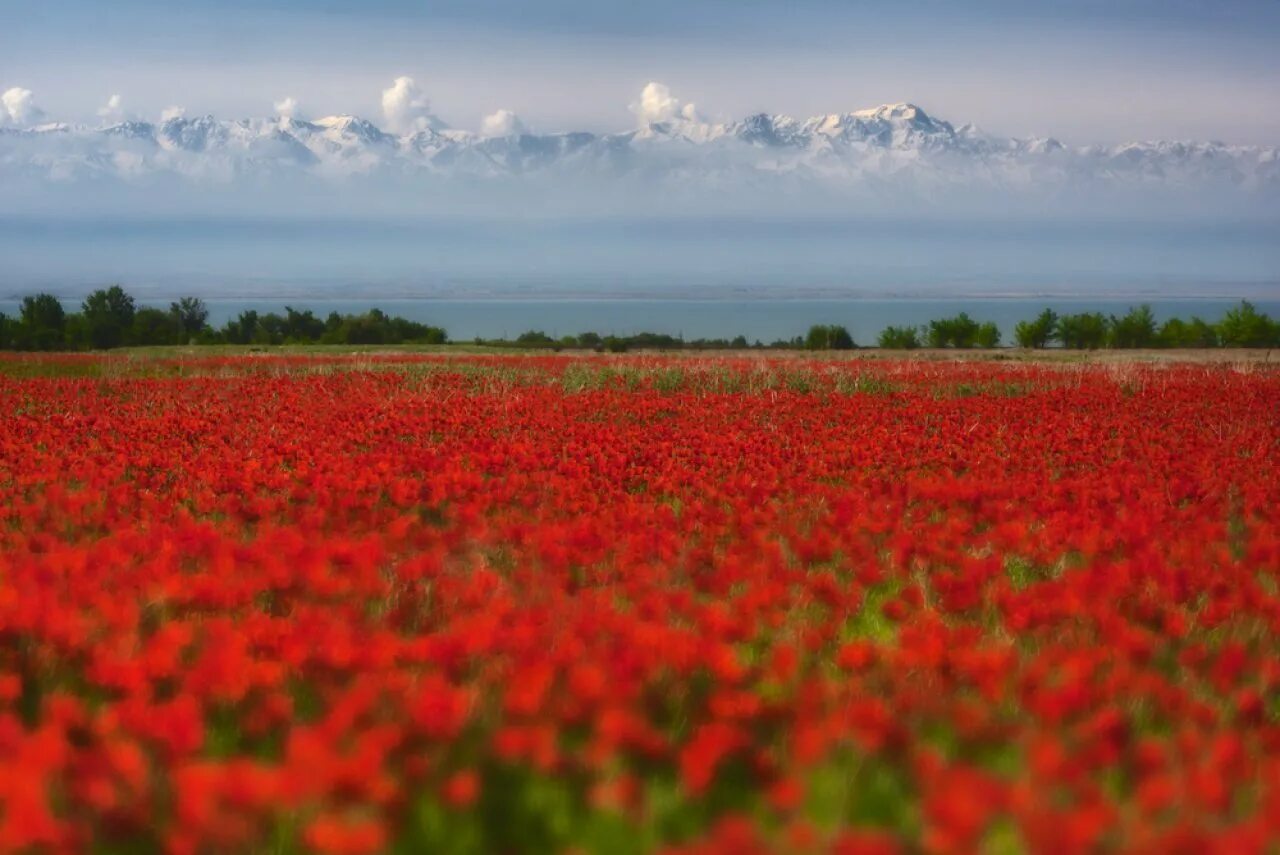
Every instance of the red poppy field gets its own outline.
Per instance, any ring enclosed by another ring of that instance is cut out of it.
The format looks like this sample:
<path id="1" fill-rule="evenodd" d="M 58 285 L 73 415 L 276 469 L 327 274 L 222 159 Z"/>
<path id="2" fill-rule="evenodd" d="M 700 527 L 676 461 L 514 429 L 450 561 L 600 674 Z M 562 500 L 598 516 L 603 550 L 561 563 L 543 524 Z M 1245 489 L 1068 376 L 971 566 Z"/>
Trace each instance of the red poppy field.
<path id="1" fill-rule="evenodd" d="M 442 357 L 435 356 L 128 358 L 87 356 L 0 358 L 0 852 L 531 852 L 1269 852 L 1280 838 L 1280 372 L 1267 366 L 627 357 Z"/>

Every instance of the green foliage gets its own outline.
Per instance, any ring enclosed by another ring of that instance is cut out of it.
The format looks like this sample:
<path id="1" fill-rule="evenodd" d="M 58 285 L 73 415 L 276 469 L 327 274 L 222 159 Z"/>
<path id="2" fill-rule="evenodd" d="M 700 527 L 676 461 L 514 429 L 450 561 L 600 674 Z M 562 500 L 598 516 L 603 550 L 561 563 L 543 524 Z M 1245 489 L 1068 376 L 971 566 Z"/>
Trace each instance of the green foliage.
<path id="1" fill-rule="evenodd" d="M 478 804 L 465 808 L 449 808 L 430 795 L 418 798 L 391 851 L 398 853 L 438 852 L 451 853 L 478 852 L 556 852 L 576 850 L 605 853 L 640 853 L 658 848 L 657 829 L 639 828 L 621 813 L 605 809 L 592 809 L 582 783 L 569 778 L 540 775 L 520 768 L 495 764 L 486 770 Z M 674 809 L 683 813 L 690 812 L 685 799 L 675 799 Z"/>
<path id="2" fill-rule="evenodd" d="M 918 798 L 909 779 L 890 763 L 873 755 L 861 756 L 851 752 L 840 752 L 808 773 L 804 813 L 821 829 L 830 832 L 851 826 L 911 831 L 919 827 Z"/>
<path id="3" fill-rule="evenodd" d="M 1273 321 L 1267 314 L 1261 313 L 1248 301 L 1242 301 L 1239 306 L 1228 311 L 1217 326 L 1217 332 L 1222 344 L 1229 347 L 1269 347 L 1280 346 L 1280 322 Z"/>
<path id="4" fill-rule="evenodd" d="M 912 326 L 888 326 L 880 334 L 878 340 L 878 347 L 885 349 L 902 349 L 906 350 L 917 349 L 922 345 L 918 329 Z"/>
<path id="5" fill-rule="evenodd" d="M 852 349 L 856 346 L 851 335 L 844 326 L 836 325 L 813 325 L 809 330 L 805 340 L 805 348 L 809 350 L 845 350 Z"/>
<path id="6" fill-rule="evenodd" d="M 329 331 L 326 323 L 316 318 L 311 310 L 298 311 L 286 305 L 286 314 L 283 327 L 283 335 L 287 341 L 303 343 L 318 341 Z"/>
<path id="7" fill-rule="evenodd" d="M 81 312 L 68 314 L 55 296 L 43 293 L 22 298 L 19 318 L 0 317 L 0 350 L 106 349 L 126 345 L 229 344 L 248 345 L 312 344 L 359 345 L 442 344 L 448 340 L 445 330 L 374 310 L 356 315 L 329 314 L 323 321 L 312 312 L 286 306 L 284 315 L 246 310 L 216 331 L 208 325 L 209 309 L 199 297 L 182 297 L 166 310 L 139 306 L 118 284 L 92 292 L 83 302 Z M 1150 305 L 1139 305 L 1120 318 L 1091 312 L 1060 316 L 1050 308 L 1015 326 L 1014 339 L 1019 347 L 1040 349 L 1055 341 L 1070 349 L 1165 347 L 1184 348 L 1280 346 L 1280 324 L 1244 300 L 1214 325 L 1196 316 L 1187 321 L 1174 317 L 1158 327 Z M 847 350 L 857 346 L 846 327 L 833 324 L 812 325 L 805 336 L 753 344 L 744 337 L 685 340 L 682 336 L 648 332 L 619 336 L 587 332 L 555 338 L 540 330 L 526 331 L 513 340 L 474 340 L 477 345 L 556 349 L 577 347 L 619 353 L 634 349 L 668 350 L 767 349 Z M 994 322 L 978 322 L 963 311 L 954 317 L 934 320 L 924 327 L 888 326 L 878 336 L 878 347 L 889 349 L 999 347 L 1002 335 Z"/>
<path id="8" fill-rule="evenodd" d="M 377 309 L 358 315 L 340 315 L 334 311 L 322 322 L 310 310 L 300 311 L 287 307 L 285 316 L 272 313 L 262 315 L 252 310 L 243 312 L 224 326 L 221 335 L 226 343 L 276 345 L 285 343 L 300 344 L 314 343 L 364 345 L 417 343 L 422 344 L 442 344 L 447 338 L 444 330 L 398 317 L 389 316 Z"/>
<path id="9" fill-rule="evenodd" d="M 540 330 L 531 330 L 517 336 L 515 343 L 520 346 L 550 346 L 556 344 L 556 340 L 551 336 Z"/>
<path id="10" fill-rule="evenodd" d="M 1119 318 L 1111 316 L 1108 326 L 1107 342 L 1110 347 L 1126 349 L 1151 347 L 1157 343 L 1157 331 L 1153 313 L 1149 305 L 1144 304 L 1130 309 L 1125 316 Z"/>
<path id="11" fill-rule="evenodd" d="M 1171 318 L 1162 325 L 1157 335 L 1157 345 L 1162 347 L 1179 348 L 1211 348 L 1219 345 L 1218 334 L 1214 326 L 1194 315 L 1189 322 L 1178 318 Z"/>
<path id="12" fill-rule="evenodd" d="M 189 339 L 194 338 L 206 332 L 208 328 L 208 310 L 201 298 L 191 297 L 183 297 L 170 305 L 170 312 L 176 320 L 184 336 Z"/>
<path id="13" fill-rule="evenodd" d="M 185 330 L 179 316 L 170 311 L 165 311 L 150 307 L 143 307 L 136 311 L 128 336 L 129 343 L 143 345 L 171 345 L 184 343 Z"/>
<path id="14" fill-rule="evenodd" d="M 258 313 L 253 310 L 247 310 L 240 313 L 238 317 L 227 322 L 223 329 L 222 334 L 225 341 L 231 344 L 247 344 L 253 342 L 258 326 Z"/>
<path id="15" fill-rule="evenodd" d="M 1035 320 L 1020 322 L 1016 325 L 1014 335 L 1017 346 L 1022 348 L 1039 349 L 1045 348 L 1056 336 L 1059 317 L 1056 312 L 1051 309 L 1044 309 Z"/>
<path id="16" fill-rule="evenodd" d="M 997 346 L 999 339 L 999 331 L 993 323 L 980 324 L 962 311 L 956 317 L 934 320 L 929 323 L 926 333 L 928 346 L 932 348 L 971 348 L 975 346 L 988 347 Z"/>
<path id="17" fill-rule="evenodd" d="M 43 293 L 32 296 L 24 297 L 21 304 L 19 324 L 13 336 L 15 348 L 23 350 L 56 350 L 65 346 L 65 333 L 67 321 L 65 310 L 57 298 L 47 293 Z"/>
<path id="18" fill-rule="evenodd" d="M 839 394 L 854 394 L 889 395 L 896 391 L 898 387 L 883 377 L 872 373 L 865 374 L 838 374 L 835 381 L 835 391 Z"/>
<path id="19" fill-rule="evenodd" d="M 1065 315 L 1058 319 L 1056 337 L 1067 349 L 1098 349 L 1107 343 L 1108 321 L 1100 312 Z"/>
<path id="20" fill-rule="evenodd" d="M 484 343 L 495 346 L 548 347 L 555 349 L 562 347 L 577 347 L 599 351 L 624 352 L 635 349 L 652 350 L 681 350 L 724 349 L 749 346 L 744 336 L 739 336 L 732 340 L 724 339 L 698 339 L 686 342 L 682 337 L 662 333 L 642 332 L 623 336 L 613 335 L 603 336 L 594 332 L 585 332 L 575 336 L 566 336 L 558 340 L 540 331 L 532 331 L 517 337 L 514 341 L 492 340 Z"/>
<path id="21" fill-rule="evenodd" d="M 121 346 L 125 341 L 133 324 L 136 312 L 136 305 L 133 297 L 128 294 L 118 285 L 113 285 L 108 288 L 94 291 L 83 301 L 82 310 L 89 345 L 96 349 L 108 349 Z"/>
<path id="22" fill-rule="evenodd" d="M 642 332 L 624 338 L 629 348 L 644 349 L 678 349 L 684 346 L 683 339 L 666 334 Z"/>
<path id="23" fill-rule="evenodd" d="M 743 348 L 750 347 L 745 336 L 740 335 L 732 339 L 700 339 L 686 341 L 681 337 L 663 333 L 641 332 L 624 336 L 611 335 L 603 336 L 595 332 L 585 332 L 575 336 L 569 335 L 556 339 L 543 331 L 531 330 L 518 336 L 513 340 L 501 339 L 485 340 L 477 337 L 476 343 L 495 347 L 548 348 L 555 350 L 562 348 L 580 348 L 621 353 L 634 349 L 657 350 L 697 350 Z"/>
<path id="24" fill-rule="evenodd" d="M 388 315 L 377 309 L 358 315 L 331 314 L 323 322 L 311 311 L 286 307 L 284 315 L 246 310 L 215 332 L 208 325 L 209 310 L 201 299 L 188 296 L 170 304 L 167 311 L 152 307 L 137 307 L 134 298 L 117 285 L 92 292 L 83 302 L 81 313 L 68 315 L 56 297 L 45 293 L 23 298 L 19 321 L 0 321 L 0 347 L 22 350 L 105 349 L 127 345 L 160 346 L 190 343 L 209 344 L 401 344 L 405 343 L 442 344 L 448 339 L 443 329 Z"/>
<path id="25" fill-rule="evenodd" d="M 336 328 L 328 330 L 333 318 L 332 314 L 326 325 L 327 330 L 321 341 L 334 344 L 386 344 L 390 345 L 407 343 L 428 344 L 441 344 L 448 340 L 444 330 L 398 317 L 390 317 L 377 308 L 363 314 L 339 316 Z"/>
<path id="26" fill-rule="evenodd" d="M 994 348 L 999 346 L 1001 337 L 997 325 L 993 322 L 985 322 L 980 325 L 977 330 L 975 336 L 975 342 L 978 347 L 986 349 Z"/>

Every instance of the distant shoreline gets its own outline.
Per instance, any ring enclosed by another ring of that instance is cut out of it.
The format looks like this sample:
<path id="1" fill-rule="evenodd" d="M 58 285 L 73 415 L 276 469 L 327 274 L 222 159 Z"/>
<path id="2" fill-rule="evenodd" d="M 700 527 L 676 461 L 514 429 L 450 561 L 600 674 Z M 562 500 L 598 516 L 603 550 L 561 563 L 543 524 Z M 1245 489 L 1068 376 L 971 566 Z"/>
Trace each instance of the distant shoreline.
<path id="1" fill-rule="evenodd" d="M 849 350 L 860 347 L 985 349 L 1011 344 L 1042 349 L 1057 342 L 1067 349 L 1142 348 L 1264 347 L 1280 345 L 1280 325 L 1270 317 L 1280 314 L 1280 301 L 1178 300 L 1003 299 L 719 301 L 639 300 L 480 300 L 260 299 L 254 300 L 183 298 L 171 303 L 135 296 L 115 285 L 93 292 L 80 303 L 45 292 L 27 296 L 21 301 L 0 301 L 0 348 L 21 350 L 95 350 L 131 346 L 328 344 L 332 345 L 467 344 L 551 350 L 582 348 L 607 351 L 776 349 Z"/>
<path id="2" fill-rule="evenodd" d="M 717 305 L 725 304 L 870 303 L 1017 303 L 1110 304 L 1124 302 L 1213 303 L 1247 301 L 1280 304 L 1280 281 L 1273 283 L 1244 284 L 1222 293 L 1194 292 L 1119 291 L 1096 295 L 1050 291 L 1020 292 L 868 292 L 815 290 L 781 294 L 753 291 L 698 294 L 676 291 L 624 291 L 611 293 L 566 291 L 533 293 L 524 291 L 405 293 L 375 291 L 354 296 L 327 293 L 328 287 L 310 291 L 231 292 L 204 299 L 209 305 L 245 303 L 267 305 L 301 302 L 326 305 L 363 303 L 371 307 L 384 303 L 430 303 L 450 305 L 482 303 L 526 304 L 612 304 L 667 303 Z M 17 303 L 27 294 L 37 291 L 53 293 L 66 303 L 77 303 L 103 283 L 73 287 L 34 286 L 8 290 L 0 297 L 0 305 Z M 144 286 L 128 286 L 141 302 L 158 304 L 184 297 L 189 291 L 150 290 Z"/>

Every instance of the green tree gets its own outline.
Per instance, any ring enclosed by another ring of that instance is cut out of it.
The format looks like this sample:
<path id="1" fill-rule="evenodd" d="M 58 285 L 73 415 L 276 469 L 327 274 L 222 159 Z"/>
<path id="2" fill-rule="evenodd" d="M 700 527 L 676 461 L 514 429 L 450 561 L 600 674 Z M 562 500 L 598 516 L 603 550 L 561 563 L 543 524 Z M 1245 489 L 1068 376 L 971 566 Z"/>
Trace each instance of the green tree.
<path id="1" fill-rule="evenodd" d="M 254 341 L 259 321 L 258 311 L 252 310 L 245 310 L 235 318 L 227 321 L 223 329 L 223 336 L 228 343 L 235 344 L 247 344 Z"/>
<path id="2" fill-rule="evenodd" d="M 144 306 L 136 311 L 127 340 L 132 344 L 142 346 L 151 346 L 172 345 L 182 343 L 185 331 L 179 317 L 172 312 Z"/>
<path id="3" fill-rule="evenodd" d="M 182 297 L 176 302 L 170 304 L 170 313 L 176 320 L 184 336 L 189 340 L 207 331 L 209 311 L 202 299 L 194 297 Z"/>
<path id="4" fill-rule="evenodd" d="M 88 349 L 92 347 L 87 321 L 82 313 L 74 312 L 67 314 L 63 338 L 64 345 L 67 349 L 76 350 Z"/>
<path id="5" fill-rule="evenodd" d="M 298 311 L 286 305 L 286 314 L 283 333 L 285 340 L 300 343 L 310 343 L 318 341 L 323 337 L 327 330 L 326 323 L 315 317 L 311 310 Z"/>
<path id="6" fill-rule="evenodd" d="M 922 346 L 918 329 L 912 326 L 887 326 L 880 334 L 878 340 L 878 346 L 883 349 L 900 349 L 907 350 L 916 349 Z"/>
<path id="7" fill-rule="evenodd" d="M 661 333 L 642 332 L 626 337 L 629 347 L 640 349 L 680 349 L 685 346 L 682 338 Z"/>
<path id="8" fill-rule="evenodd" d="M 1015 340 L 1018 346 L 1023 348 L 1042 349 L 1046 347 L 1055 336 L 1057 325 L 1059 319 L 1057 313 L 1051 309 L 1045 309 L 1033 321 L 1023 321 L 1016 324 L 1014 334 Z"/>
<path id="9" fill-rule="evenodd" d="M 375 308 L 361 315 L 341 315 L 332 312 L 323 323 L 319 340 L 328 344 L 400 344 L 404 343 L 443 344 L 448 340 L 444 329 L 416 322 L 400 317 L 386 315 L 383 311 Z M 286 322 L 291 329 L 309 329 L 312 333 L 321 331 L 320 322 L 310 320 L 310 312 L 296 312 Z"/>
<path id="10" fill-rule="evenodd" d="M 845 350 L 852 349 L 856 346 L 851 335 L 845 327 L 840 325 L 813 325 L 809 330 L 805 340 L 805 348 L 811 350 Z"/>
<path id="11" fill-rule="evenodd" d="M 975 334 L 975 342 L 978 347 L 985 349 L 991 349 L 999 346 L 1001 337 L 998 327 L 994 322 L 985 322 L 980 324 Z"/>
<path id="12" fill-rule="evenodd" d="M 529 330 L 517 336 L 515 340 L 515 344 L 523 347 L 539 347 L 551 345 L 555 343 L 555 339 L 551 336 L 544 332 L 539 330 Z"/>
<path id="13" fill-rule="evenodd" d="M 1125 316 L 1118 318 L 1114 316 L 1110 317 L 1108 341 L 1109 346 L 1117 348 L 1144 348 L 1153 346 L 1157 341 L 1156 323 L 1150 305 L 1145 304 L 1132 308 Z"/>
<path id="14" fill-rule="evenodd" d="M 843 350 L 855 349 L 856 345 L 850 333 L 844 326 L 838 325 L 834 325 L 830 327 L 829 343 L 830 349 Z"/>
<path id="15" fill-rule="evenodd" d="M 285 318 L 277 313 L 267 313 L 259 316 L 257 326 L 252 340 L 253 344 L 268 345 L 278 345 L 284 343 L 287 325 Z"/>
<path id="16" fill-rule="evenodd" d="M 1220 344 L 1218 334 L 1214 326 L 1197 316 L 1193 316 L 1188 325 L 1188 332 L 1186 338 L 1186 347 L 1209 348 L 1216 347 Z"/>
<path id="17" fill-rule="evenodd" d="M 325 341 L 328 343 L 334 343 L 338 332 L 341 329 L 344 317 L 335 311 L 331 311 L 325 321 Z"/>
<path id="18" fill-rule="evenodd" d="M 1180 318 L 1170 318 L 1159 328 L 1156 338 L 1157 346 L 1177 348 L 1190 346 L 1185 342 L 1189 336 L 1189 325 Z"/>
<path id="19" fill-rule="evenodd" d="M 136 310 L 135 300 L 118 285 L 92 292 L 83 302 L 82 309 L 91 346 L 97 349 L 107 349 L 117 347 L 123 343 L 133 323 Z"/>
<path id="20" fill-rule="evenodd" d="M 448 341 L 447 332 L 444 328 L 412 321 L 399 317 L 391 317 L 393 332 L 397 342 L 435 345 L 444 344 Z"/>
<path id="21" fill-rule="evenodd" d="M 380 344 L 387 343 L 382 313 L 376 309 L 362 315 L 349 315 L 345 317 L 338 333 L 340 343 L 357 345 Z"/>
<path id="22" fill-rule="evenodd" d="M 930 348 L 972 348 L 977 342 L 980 325 L 963 311 L 954 317 L 930 321 L 927 331 L 927 341 Z"/>
<path id="23" fill-rule="evenodd" d="M 1070 349 L 1097 349 L 1106 344 L 1108 333 L 1108 321 L 1100 312 L 1063 315 L 1058 321 L 1056 335 L 1064 347 Z"/>
<path id="24" fill-rule="evenodd" d="M 65 335 L 67 320 L 66 313 L 60 301 L 52 295 L 44 293 L 25 297 L 21 301 L 19 322 L 14 335 L 15 344 L 21 349 L 42 350 L 56 350 L 65 346 Z"/>
<path id="25" fill-rule="evenodd" d="M 1190 321 L 1185 321 L 1179 318 L 1171 318 L 1162 325 L 1157 335 L 1157 345 L 1162 347 L 1183 348 L 1210 348 L 1219 346 L 1218 335 L 1213 326 L 1199 317 L 1192 317 Z"/>
<path id="26" fill-rule="evenodd" d="M 934 320 L 929 322 L 926 332 L 926 342 L 929 347 L 936 349 L 948 347 L 951 342 L 951 324 L 946 320 Z"/>
<path id="27" fill-rule="evenodd" d="M 1218 324 L 1217 331 L 1222 344 L 1228 347 L 1257 347 L 1280 346 L 1280 323 L 1274 322 L 1264 313 L 1260 313 L 1249 301 L 1242 301 L 1239 306 L 1229 310 Z"/>

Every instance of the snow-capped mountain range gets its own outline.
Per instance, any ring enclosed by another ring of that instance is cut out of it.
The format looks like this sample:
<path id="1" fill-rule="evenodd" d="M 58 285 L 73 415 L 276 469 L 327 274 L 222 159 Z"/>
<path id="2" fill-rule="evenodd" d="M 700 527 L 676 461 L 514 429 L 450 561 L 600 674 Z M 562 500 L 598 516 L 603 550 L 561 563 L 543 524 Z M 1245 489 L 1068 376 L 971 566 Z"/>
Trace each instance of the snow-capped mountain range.
<path id="1" fill-rule="evenodd" d="M 156 175 L 179 176 L 203 183 L 286 174 L 345 180 L 357 176 L 444 176 L 489 180 L 528 176 L 637 176 L 647 181 L 724 185 L 744 179 L 815 181 L 827 188 L 903 182 L 919 187 L 1054 187 L 1086 182 L 1191 189 L 1209 182 L 1268 197 L 1280 195 L 1280 148 L 1205 142 L 1138 142 L 1119 145 L 1070 146 L 1051 138 L 1005 138 L 936 118 L 915 105 L 901 103 L 804 119 L 762 113 L 731 122 L 704 122 L 693 111 L 622 133 L 531 133 L 515 122 L 507 135 L 482 134 L 421 124 L 410 133 L 392 134 L 367 119 L 343 115 L 307 121 L 287 116 L 236 120 L 178 116 L 155 122 L 130 120 L 94 126 L 54 123 L 0 128 L 0 182 L 7 175 L 60 183 L 103 178 L 133 181 Z"/>

